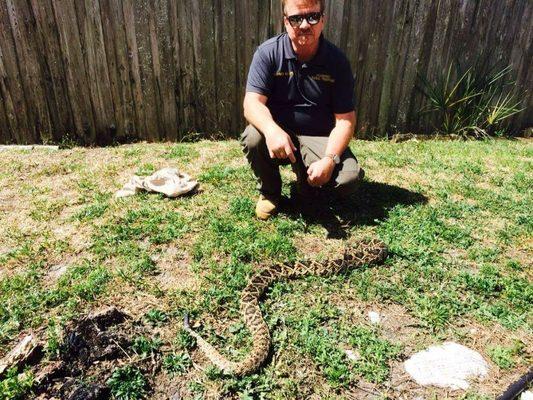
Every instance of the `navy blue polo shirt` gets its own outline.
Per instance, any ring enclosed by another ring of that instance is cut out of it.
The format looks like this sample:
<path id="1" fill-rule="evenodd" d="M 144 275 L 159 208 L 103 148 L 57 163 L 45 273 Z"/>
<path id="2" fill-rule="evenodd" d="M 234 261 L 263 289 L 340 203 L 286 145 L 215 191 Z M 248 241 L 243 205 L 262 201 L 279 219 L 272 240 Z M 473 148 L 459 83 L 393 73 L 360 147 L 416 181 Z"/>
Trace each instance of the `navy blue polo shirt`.
<path id="1" fill-rule="evenodd" d="M 335 125 L 334 114 L 346 113 L 354 110 L 354 80 L 349 62 L 341 50 L 321 36 L 318 51 L 313 59 L 304 63 L 298 61 L 287 32 L 268 40 L 259 46 L 255 53 L 249 70 L 246 91 L 258 93 L 268 97 L 267 105 L 276 123 L 285 130 L 299 135 L 320 136 L 328 136 Z"/>

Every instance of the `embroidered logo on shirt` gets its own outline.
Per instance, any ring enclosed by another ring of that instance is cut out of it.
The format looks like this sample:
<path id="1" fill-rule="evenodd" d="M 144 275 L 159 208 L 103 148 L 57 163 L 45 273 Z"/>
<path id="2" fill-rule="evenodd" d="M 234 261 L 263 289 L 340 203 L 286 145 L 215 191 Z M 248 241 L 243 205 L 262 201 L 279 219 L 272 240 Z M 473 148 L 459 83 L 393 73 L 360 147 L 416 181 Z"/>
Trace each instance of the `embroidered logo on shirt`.
<path id="1" fill-rule="evenodd" d="M 279 77 L 292 77 L 294 74 L 294 72 L 292 71 L 285 72 L 283 71 L 279 71 L 275 72 L 274 76 Z"/>
<path id="2" fill-rule="evenodd" d="M 335 83 L 335 79 L 332 78 L 331 75 L 327 74 L 318 74 L 310 76 L 310 78 L 316 81 L 321 81 L 331 83 Z"/>

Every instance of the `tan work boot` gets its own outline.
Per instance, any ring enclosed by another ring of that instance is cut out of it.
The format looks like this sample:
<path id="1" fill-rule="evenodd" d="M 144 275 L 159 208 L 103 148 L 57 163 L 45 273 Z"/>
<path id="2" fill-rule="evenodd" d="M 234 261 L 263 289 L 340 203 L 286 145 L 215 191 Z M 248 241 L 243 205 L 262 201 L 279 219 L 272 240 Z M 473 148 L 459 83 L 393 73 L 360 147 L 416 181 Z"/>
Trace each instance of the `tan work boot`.
<path id="1" fill-rule="evenodd" d="M 265 195 L 261 194 L 256 205 L 256 217 L 262 220 L 266 220 L 277 213 L 278 206 L 279 202 L 279 198 L 277 197 Z"/>

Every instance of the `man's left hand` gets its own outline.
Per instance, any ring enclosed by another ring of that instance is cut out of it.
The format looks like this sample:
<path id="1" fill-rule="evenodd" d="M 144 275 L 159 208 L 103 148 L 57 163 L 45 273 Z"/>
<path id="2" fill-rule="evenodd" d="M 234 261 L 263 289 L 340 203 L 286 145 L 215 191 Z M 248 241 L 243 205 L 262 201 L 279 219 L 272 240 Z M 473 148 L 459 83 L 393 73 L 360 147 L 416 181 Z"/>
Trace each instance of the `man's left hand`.
<path id="1" fill-rule="evenodd" d="M 335 164 L 331 158 L 326 157 L 313 163 L 309 166 L 307 171 L 308 177 L 308 182 L 311 186 L 315 187 L 319 187 L 325 184 L 330 180 L 334 170 Z"/>

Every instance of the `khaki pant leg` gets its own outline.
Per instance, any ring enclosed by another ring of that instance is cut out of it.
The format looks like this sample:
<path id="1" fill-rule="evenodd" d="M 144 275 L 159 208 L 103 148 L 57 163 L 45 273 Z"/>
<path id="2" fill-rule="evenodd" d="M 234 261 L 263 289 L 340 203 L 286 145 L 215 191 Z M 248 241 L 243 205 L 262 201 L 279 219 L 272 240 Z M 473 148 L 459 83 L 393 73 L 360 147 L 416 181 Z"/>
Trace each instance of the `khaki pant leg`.
<path id="1" fill-rule="evenodd" d="M 364 176 L 364 171 L 360 166 L 355 156 L 348 147 L 340 157 L 340 163 L 336 165 L 331 179 L 324 187 L 332 190 L 341 196 L 348 196 L 356 190 Z M 298 136 L 303 162 L 307 169 L 312 163 L 321 159 L 324 157 L 329 137 L 303 136 Z"/>
<path id="2" fill-rule="evenodd" d="M 279 162 L 270 158 L 264 135 L 253 126 L 249 124 L 241 135 L 241 143 L 245 154 L 258 181 L 257 188 L 262 194 L 272 196 L 280 196 L 281 192 L 282 181 L 279 170 Z"/>

